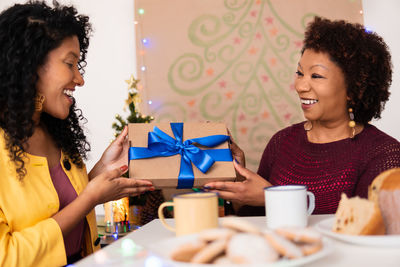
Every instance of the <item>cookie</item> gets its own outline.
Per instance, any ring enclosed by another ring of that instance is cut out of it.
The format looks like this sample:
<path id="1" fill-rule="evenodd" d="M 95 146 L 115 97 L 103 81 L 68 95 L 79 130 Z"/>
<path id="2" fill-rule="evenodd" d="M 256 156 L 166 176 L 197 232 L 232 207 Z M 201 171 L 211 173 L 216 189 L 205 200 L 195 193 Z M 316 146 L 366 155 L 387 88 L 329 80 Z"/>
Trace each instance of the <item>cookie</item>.
<path id="1" fill-rule="evenodd" d="M 274 232 L 273 231 L 269 231 L 264 233 L 265 238 L 266 238 L 271 246 L 283 256 L 290 259 L 294 259 L 299 258 L 303 256 L 303 254 L 300 248 L 295 245 L 295 244 Z"/>
<path id="2" fill-rule="evenodd" d="M 204 230 L 199 233 L 199 239 L 206 242 L 210 242 L 221 239 L 228 239 L 237 232 L 234 232 L 236 231 L 226 228 L 214 228 L 212 229 L 208 229 Z"/>
<path id="3" fill-rule="evenodd" d="M 194 255 L 196 255 L 199 251 L 205 247 L 206 247 L 206 243 L 201 241 L 196 242 L 182 244 L 173 251 L 172 252 L 170 256 L 172 260 L 184 262 L 190 262 Z"/>
<path id="4" fill-rule="evenodd" d="M 277 261 L 279 257 L 279 255 L 276 250 L 272 248 L 270 244 L 261 235 L 257 235 L 246 233 L 238 233 L 233 236 L 230 240 L 227 247 L 226 254 L 230 261 L 237 264 L 244 264 L 269 263 Z"/>
<path id="5" fill-rule="evenodd" d="M 241 232 L 251 233 L 255 234 L 259 234 L 260 233 L 260 229 L 256 226 L 249 222 L 238 217 L 230 216 L 224 218 L 223 219 L 220 224 L 222 225 L 221 226 Z"/>
<path id="6" fill-rule="evenodd" d="M 225 239 L 221 239 L 210 243 L 207 245 L 194 255 L 190 262 L 193 263 L 211 263 L 214 259 L 225 251 L 227 244 L 227 240 Z"/>
<path id="7" fill-rule="evenodd" d="M 294 242 L 313 243 L 320 243 L 322 239 L 322 235 L 318 232 L 310 228 L 303 228 L 285 227 L 281 227 L 283 228 L 279 228 L 275 229 L 275 232 Z"/>
<path id="8" fill-rule="evenodd" d="M 303 255 L 307 256 L 315 253 L 322 249 L 322 242 L 316 242 L 314 243 L 308 243 L 298 244 L 298 245 L 301 250 L 303 254 Z"/>

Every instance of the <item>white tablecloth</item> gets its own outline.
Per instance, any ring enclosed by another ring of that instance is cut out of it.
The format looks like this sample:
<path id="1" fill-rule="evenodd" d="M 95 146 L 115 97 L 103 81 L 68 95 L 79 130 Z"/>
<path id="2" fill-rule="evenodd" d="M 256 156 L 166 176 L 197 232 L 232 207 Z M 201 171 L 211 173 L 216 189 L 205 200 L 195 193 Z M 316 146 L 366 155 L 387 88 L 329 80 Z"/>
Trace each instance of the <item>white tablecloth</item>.
<path id="1" fill-rule="evenodd" d="M 140 266 L 149 267 L 162 267 L 171 266 L 157 260 L 149 259 L 149 254 L 145 247 L 148 245 L 166 238 L 174 237 L 174 233 L 167 230 L 162 226 L 160 220 L 156 219 L 145 225 L 139 229 L 118 240 L 99 251 L 91 255 L 76 263 L 75 266 L 85 267 L 94 266 L 127 266 L 136 267 Z M 343 242 L 335 239 L 331 239 L 333 243 L 333 251 L 329 255 L 306 265 L 311 267 L 318 266 L 327 267 L 332 266 L 336 267 L 367 266 L 371 266 L 388 267 L 392 266 L 400 267 L 400 247 L 383 247 L 361 246 Z M 331 217 L 333 215 L 311 215 L 309 222 L 310 226 L 314 226 L 320 221 Z M 247 220 L 265 229 L 265 217 L 242 217 Z M 167 219 L 168 223 L 173 225 L 173 219 Z"/>

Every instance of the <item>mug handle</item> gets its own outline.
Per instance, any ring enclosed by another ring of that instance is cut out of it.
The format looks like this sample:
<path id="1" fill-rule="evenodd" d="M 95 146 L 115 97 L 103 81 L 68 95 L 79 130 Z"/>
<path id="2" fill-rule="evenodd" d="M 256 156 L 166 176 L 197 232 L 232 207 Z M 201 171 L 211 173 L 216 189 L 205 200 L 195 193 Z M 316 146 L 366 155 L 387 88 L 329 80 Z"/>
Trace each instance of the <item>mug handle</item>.
<path id="1" fill-rule="evenodd" d="M 165 202 L 161 204 L 158 209 L 158 215 L 160 220 L 164 227 L 173 232 L 176 232 L 176 229 L 166 223 L 165 218 L 163 212 L 162 212 L 165 207 L 172 206 L 173 208 L 174 204 L 173 202 Z"/>
<path id="2" fill-rule="evenodd" d="M 307 213 L 309 215 L 311 215 L 315 208 L 315 197 L 313 193 L 309 191 L 307 191 L 307 195 L 309 200 L 308 205 L 309 203 Z"/>

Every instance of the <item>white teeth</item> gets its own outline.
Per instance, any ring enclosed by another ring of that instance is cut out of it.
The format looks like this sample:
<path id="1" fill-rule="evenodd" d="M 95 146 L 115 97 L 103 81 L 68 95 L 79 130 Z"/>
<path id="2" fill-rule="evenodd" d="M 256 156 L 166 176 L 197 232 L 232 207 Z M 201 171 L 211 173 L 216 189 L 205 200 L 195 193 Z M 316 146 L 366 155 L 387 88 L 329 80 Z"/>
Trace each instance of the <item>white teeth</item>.
<path id="1" fill-rule="evenodd" d="M 314 104 L 318 102 L 318 100 L 308 99 L 301 99 L 301 103 L 307 105 L 309 105 Z"/>
<path id="2" fill-rule="evenodd" d="M 73 91 L 71 90 L 64 89 L 63 93 L 70 97 L 73 97 Z"/>

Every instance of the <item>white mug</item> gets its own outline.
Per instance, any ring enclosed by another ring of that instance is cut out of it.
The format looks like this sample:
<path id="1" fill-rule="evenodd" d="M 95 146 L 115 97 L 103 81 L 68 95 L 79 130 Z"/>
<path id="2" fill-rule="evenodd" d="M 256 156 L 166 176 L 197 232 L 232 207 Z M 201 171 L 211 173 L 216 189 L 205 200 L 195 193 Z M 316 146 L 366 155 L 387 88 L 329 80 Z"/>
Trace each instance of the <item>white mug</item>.
<path id="1" fill-rule="evenodd" d="M 271 229 L 288 226 L 289 227 L 306 227 L 308 223 L 308 217 L 313 211 L 315 207 L 315 197 L 313 193 L 308 191 L 306 186 L 302 185 L 285 185 L 281 186 L 273 186 L 264 188 L 265 198 L 265 204 L 267 227 Z M 309 201 L 306 200 L 308 196 Z M 308 203 L 308 209 L 307 206 L 307 201 Z"/>

